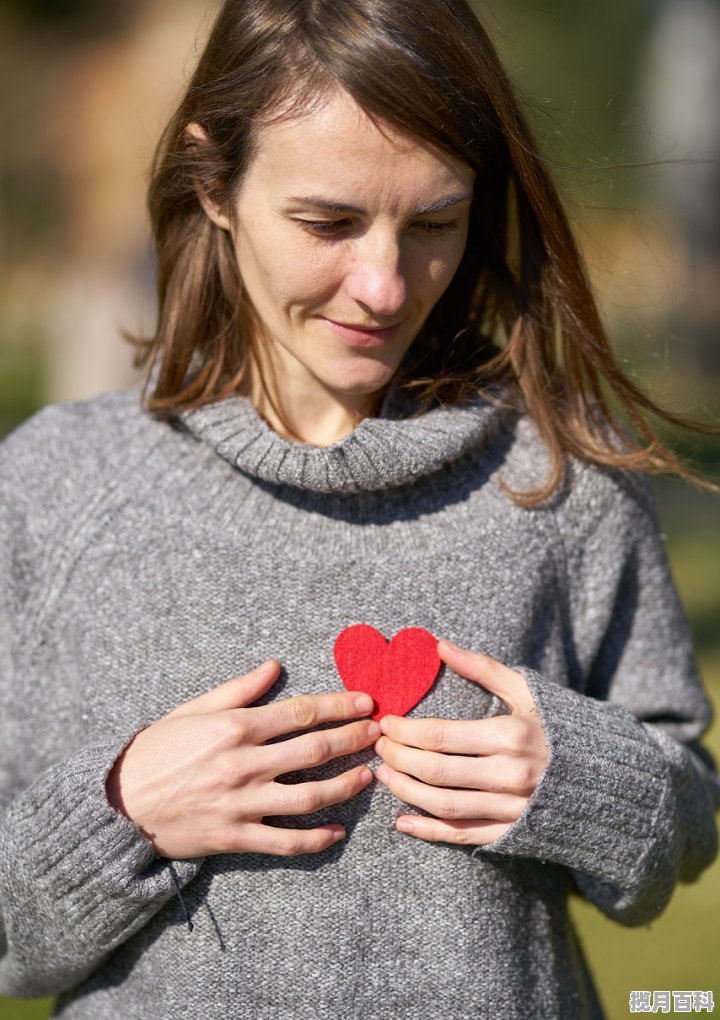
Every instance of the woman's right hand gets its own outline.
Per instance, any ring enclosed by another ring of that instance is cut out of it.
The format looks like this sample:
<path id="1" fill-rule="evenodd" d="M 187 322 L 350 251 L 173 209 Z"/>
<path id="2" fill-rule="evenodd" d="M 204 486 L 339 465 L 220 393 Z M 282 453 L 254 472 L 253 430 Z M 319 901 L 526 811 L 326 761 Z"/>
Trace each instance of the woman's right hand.
<path id="1" fill-rule="evenodd" d="M 359 766 L 332 778 L 294 784 L 276 783 L 277 776 L 313 767 L 371 746 L 381 733 L 374 721 L 360 718 L 373 711 L 373 701 L 367 694 L 342 692 L 298 696 L 261 706 L 249 707 L 274 685 L 281 665 L 272 659 L 257 668 L 181 705 L 155 723 L 137 733 L 114 764 L 105 784 L 109 801 L 141 830 L 161 856 L 178 859 L 221 853 L 255 852 L 286 856 L 323 851 L 346 835 L 341 825 L 329 824 L 307 829 L 278 828 L 262 823 L 265 816 L 308 814 L 351 798 L 368 786 L 373 777 L 367 766 Z M 348 720 L 347 725 L 299 735 L 268 745 L 267 740 L 327 723 Z"/>

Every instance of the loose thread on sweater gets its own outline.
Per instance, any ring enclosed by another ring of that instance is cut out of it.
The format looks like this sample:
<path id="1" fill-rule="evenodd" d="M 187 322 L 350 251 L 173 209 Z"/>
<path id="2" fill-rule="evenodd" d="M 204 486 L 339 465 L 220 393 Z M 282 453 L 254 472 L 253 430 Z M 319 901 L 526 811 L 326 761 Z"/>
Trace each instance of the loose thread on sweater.
<path id="1" fill-rule="evenodd" d="M 193 932 L 194 926 L 189 911 L 188 907 L 182 893 L 182 891 L 175 869 L 172 863 L 168 862 L 168 868 L 172 878 L 175 887 L 176 893 L 180 901 L 186 920 L 189 932 Z"/>

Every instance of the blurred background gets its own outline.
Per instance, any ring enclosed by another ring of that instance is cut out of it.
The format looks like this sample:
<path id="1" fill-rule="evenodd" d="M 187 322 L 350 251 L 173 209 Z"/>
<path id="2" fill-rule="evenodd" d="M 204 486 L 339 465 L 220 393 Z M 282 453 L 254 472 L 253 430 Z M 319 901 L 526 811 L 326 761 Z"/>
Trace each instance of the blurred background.
<path id="1" fill-rule="evenodd" d="M 132 351 L 120 331 L 150 331 L 153 324 L 153 267 L 144 206 L 145 175 L 157 138 L 200 48 L 213 11 L 201 0 L 0 0 L 0 437 L 47 402 L 83 398 L 133 382 Z M 610 332 L 627 370 L 658 398 L 679 410 L 718 423 L 720 394 L 720 0 L 606 0 L 600 5 L 568 0 L 495 0 L 475 5 L 499 46 L 570 208 Z M 716 864 L 696 885 L 679 890 L 666 914 L 648 929 L 625 931 L 578 902 L 574 912 L 611 1020 L 628 1016 L 628 992 L 637 989 L 713 990 L 720 1003 L 717 933 L 720 914 L 720 864 Z M 716 705 L 720 704 L 720 498 L 662 479 L 656 487 L 673 570 L 692 621 L 702 672 Z M 676 435 L 671 442 L 717 480 L 720 476 L 720 442 Z M 20 1003 L 0 998 L 0 1020 L 25 1020 L 49 1016 L 51 1002 Z M 720 730 L 715 724 L 707 742 L 720 758 Z"/>

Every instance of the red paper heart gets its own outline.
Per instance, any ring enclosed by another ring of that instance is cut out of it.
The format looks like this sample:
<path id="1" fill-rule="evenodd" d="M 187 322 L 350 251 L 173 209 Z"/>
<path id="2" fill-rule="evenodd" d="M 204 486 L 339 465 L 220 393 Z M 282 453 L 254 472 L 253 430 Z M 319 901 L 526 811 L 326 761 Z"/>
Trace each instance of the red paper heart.
<path id="1" fill-rule="evenodd" d="M 338 671 L 344 685 L 350 690 L 367 692 L 375 701 L 376 709 L 371 717 L 377 721 L 385 714 L 404 715 L 420 701 L 433 685 L 441 664 L 437 649 L 437 640 L 424 628 L 412 627 L 399 631 L 389 643 L 379 631 L 367 624 L 349 626 L 338 635 L 334 647 L 334 655 Z"/>

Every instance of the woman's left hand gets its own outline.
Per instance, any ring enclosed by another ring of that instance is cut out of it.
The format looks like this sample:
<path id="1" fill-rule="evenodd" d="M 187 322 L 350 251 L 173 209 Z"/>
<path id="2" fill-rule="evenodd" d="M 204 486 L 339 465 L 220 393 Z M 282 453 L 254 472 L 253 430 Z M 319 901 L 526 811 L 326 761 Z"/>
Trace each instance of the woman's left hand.
<path id="1" fill-rule="evenodd" d="M 386 716 L 379 721 L 383 734 L 374 746 L 384 762 L 376 772 L 377 779 L 402 801 L 431 813 L 434 817 L 403 814 L 395 820 L 398 830 L 425 840 L 474 845 L 489 844 L 507 831 L 524 810 L 543 773 L 548 759 L 547 740 L 525 677 L 487 656 L 461 649 L 447 641 L 439 641 L 438 651 L 442 660 L 458 674 L 477 683 L 503 700 L 511 713 L 474 721 L 457 721 Z"/>

